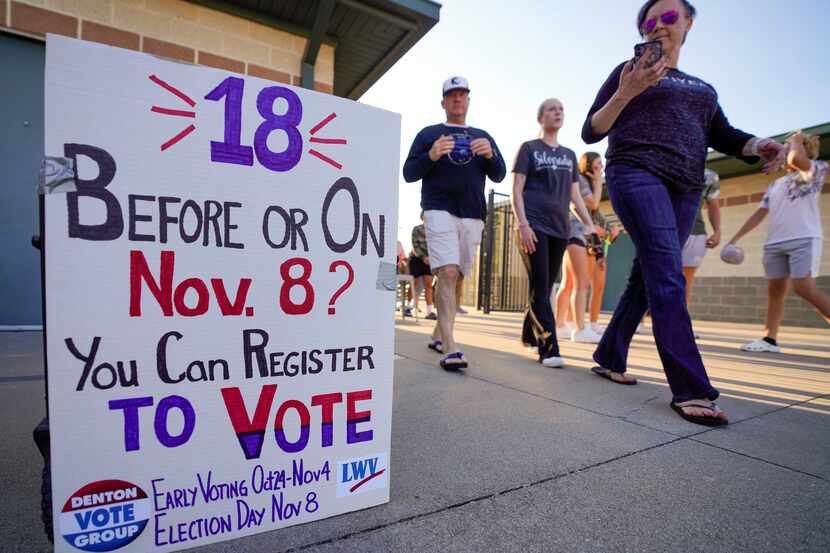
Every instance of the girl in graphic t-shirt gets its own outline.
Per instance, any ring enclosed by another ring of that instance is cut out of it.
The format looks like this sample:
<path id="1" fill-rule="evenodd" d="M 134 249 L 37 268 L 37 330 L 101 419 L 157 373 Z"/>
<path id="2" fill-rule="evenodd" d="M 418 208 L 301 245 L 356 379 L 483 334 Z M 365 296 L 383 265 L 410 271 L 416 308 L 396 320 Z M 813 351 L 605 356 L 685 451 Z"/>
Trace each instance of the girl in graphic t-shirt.
<path id="1" fill-rule="evenodd" d="M 579 190 L 577 160 L 574 152 L 558 143 L 558 133 L 563 123 L 564 108 L 558 99 L 548 99 L 539 106 L 537 119 L 542 128 L 542 138 L 522 143 L 516 158 L 513 169 L 514 178 L 512 199 L 514 212 L 519 225 L 519 245 L 529 277 L 529 307 L 526 313 L 522 336 L 524 344 L 538 348 L 539 362 L 548 367 L 561 367 L 563 363 L 560 353 L 556 333 L 556 326 L 550 300 L 552 285 L 560 269 L 570 230 L 568 211 L 572 200 L 588 234 L 593 232 L 593 225 Z"/>
<path id="2" fill-rule="evenodd" d="M 822 229 L 819 208 L 821 195 L 828 169 L 827 161 L 816 161 L 819 150 L 819 138 L 797 131 L 788 138 L 787 174 L 774 181 L 769 187 L 758 208 L 748 219 L 724 249 L 734 247 L 738 240 L 755 228 L 769 214 L 768 234 L 763 251 L 763 263 L 768 284 L 768 299 L 764 337 L 741 346 L 744 351 L 778 353 L 777 335 L 783 318 L 785 296 L 791 279 L 797 294 L 814 306 L 826 321 L 830 324 L 830 297 L 817 288 L 816 282 L 822 248 Z"/>

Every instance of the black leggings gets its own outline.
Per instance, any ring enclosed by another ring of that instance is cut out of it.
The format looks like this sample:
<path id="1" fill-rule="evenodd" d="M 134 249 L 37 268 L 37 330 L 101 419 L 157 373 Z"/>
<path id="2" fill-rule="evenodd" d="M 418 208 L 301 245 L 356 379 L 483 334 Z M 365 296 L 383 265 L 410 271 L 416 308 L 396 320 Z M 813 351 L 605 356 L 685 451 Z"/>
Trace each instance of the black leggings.
<path id="1" fill-rule="evenodd" d="M 529 303 L 523 324 L 522 339 L 526 345 L 540 347 L 540 355 L 547 354 L 559 356 L 559 352 L 556 334 L 556 325 L 550 298 L 553 284 L 560 271 L 567 244 L 567 239 L 554 237 L 534 230 L 538 240 L 535 252 L 531 254 L 522 252 L 522 259 L 528 272 L 529 282 Z"/>

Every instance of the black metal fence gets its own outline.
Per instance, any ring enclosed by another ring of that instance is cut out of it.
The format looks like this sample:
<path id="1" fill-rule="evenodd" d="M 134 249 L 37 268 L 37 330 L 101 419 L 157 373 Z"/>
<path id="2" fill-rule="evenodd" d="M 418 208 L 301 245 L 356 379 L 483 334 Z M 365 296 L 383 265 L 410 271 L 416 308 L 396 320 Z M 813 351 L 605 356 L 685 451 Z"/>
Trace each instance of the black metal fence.
<path id="1" fill-rule="evenodd" d="M 528 295 L 528 279 L 517 245 L 517 226 L 511 207 L 509 196 L 491 190 L 488 197 L 488 212 L 479 254 L 477 308 L 487 313 L 491 311 L 522 311 L 526 306 Z M 501 199 L 496 201 L 497 196 Z"/>

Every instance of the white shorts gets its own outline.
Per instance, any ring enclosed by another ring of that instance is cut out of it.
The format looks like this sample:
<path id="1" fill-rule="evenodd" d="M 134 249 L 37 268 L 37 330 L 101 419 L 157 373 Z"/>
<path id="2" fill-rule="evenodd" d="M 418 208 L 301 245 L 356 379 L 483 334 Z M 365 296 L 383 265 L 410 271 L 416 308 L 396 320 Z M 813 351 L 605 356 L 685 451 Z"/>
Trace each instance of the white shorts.
<path id="1" fill-rule="evenodd" d="M 424 215 L 424 221 L 428 252 L 430 260 L 430 267 L 433 273 L 445 265 L 457 265 L 462 275 L 467 276 L 471 274 L 476 253 L 481 240 L 484 223 L 481 219 L 467 218 L 459 218 L 445 211 L 437 210 L 425 210 Z"/>
<path id="2" fill-rule="evenodd" d="M 694 267 L 696 268 L 700 266 L 706 254 L 706 247 L 707 235 L 703 234 L 698 235 L 690 235 L 683 247 L 682 252 L 682 257 L 683 267 Z"/>
<path id="3" fill-rule="evenodd" d="M 818 278 L 822 249 L 822 240 L 818 238 L 801 238 L 765 245 L 763 249 L 763 262 L 766 279 L 776 279 L 790 277 L 799 279 L 809 277 Z"/>

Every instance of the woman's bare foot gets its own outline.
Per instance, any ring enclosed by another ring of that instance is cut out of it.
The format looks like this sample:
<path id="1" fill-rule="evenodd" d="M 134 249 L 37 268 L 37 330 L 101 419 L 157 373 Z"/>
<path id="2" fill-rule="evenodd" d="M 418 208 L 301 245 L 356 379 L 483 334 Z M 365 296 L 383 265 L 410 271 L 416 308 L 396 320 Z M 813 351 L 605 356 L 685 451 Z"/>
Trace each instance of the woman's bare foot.
<path id="1" fill-rule="evenodd" d="M 627 375 L 626 373 L 609 372 L 610 379 L 618 383 L 626 384 L 636 383 L 636 379 Z"/>
<path id="2" fill-rule="evenodd" d="M 610 380 L 618 384 L 625 385 L 634 385 L 638 383 L 635 378 L 631 377 L 624 373 L 618 373 L 600 366 L 595 366 L 590 370 L 599 376 Z"/>
<path id="3" fill-rule="evenodd" d="M 696 399 L 677 403 L 672 402 L 672 408 L 683 418 L 691 422 L 712 426 L 718 426 L 728 424 L 728 415 L 718 407 L 714 402 L 704 399 Z"/>

